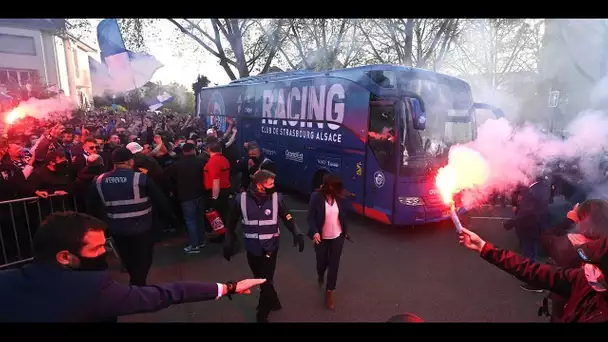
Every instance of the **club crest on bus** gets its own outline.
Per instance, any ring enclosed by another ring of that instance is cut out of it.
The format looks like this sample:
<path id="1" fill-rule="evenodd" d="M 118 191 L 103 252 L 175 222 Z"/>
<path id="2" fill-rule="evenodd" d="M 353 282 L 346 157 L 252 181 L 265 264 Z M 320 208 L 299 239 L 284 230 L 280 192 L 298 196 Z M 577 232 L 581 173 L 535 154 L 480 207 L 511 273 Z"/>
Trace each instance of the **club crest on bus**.
<path id="1" fill-rule="evenodd" d="M 340 143 L 342 139 L 342 134 L 337 132 L 344 120 L 345 106 L 343 102 L 345 98 L 345 90 L 342 84 L 337 83 L 330 86 L 322 85 L 317 87 L 313 86 L 269 89 L 263 91 L 262 116 L 262 133 L 267 134 L 287 136 Z"/>
<path id="2" fill-rule="evenodd" d="M 208 103 L 207 110 L 208 115 L 207 124 L 209 128 L 214 127 L 222 131 L 226 130 L 225 108 L 225 104 L 222 96 L 219 91 L 215 91 L 212 95 Z"/>

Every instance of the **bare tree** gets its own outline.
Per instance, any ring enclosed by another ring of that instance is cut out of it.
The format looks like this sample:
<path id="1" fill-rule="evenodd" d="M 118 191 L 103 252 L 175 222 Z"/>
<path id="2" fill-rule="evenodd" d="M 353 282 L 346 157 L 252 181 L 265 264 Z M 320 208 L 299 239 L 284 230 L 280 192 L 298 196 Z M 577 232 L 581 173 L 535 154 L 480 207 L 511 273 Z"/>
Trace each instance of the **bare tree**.
<path id="1" fill-rule="evenodd" d="M 227 74 L 232 80 L 242 77 L 247 77 L 253 72 L 265 73 L 269 70 L 281 44 L 285 38 L 282 34 L 285 20 L 237 19 L 174 19 L 168 18 L 167 20 L 173 24 L 179 33 L 175 38 L 176 45 L 180 45 L 186 42 L 194 42 L 197 51 L 204 50 L 216 58 Z M 120 19 L 119 23 L 126 46 L 141 50 L 146 50 L 145 41 L 154 30 L 155 25 L 160 19 Z M 183 40 L 185 36 L 189 40 Z"/>
<path id="2" fill-rule="evenodd" d="M 483 82 L 493 88 L 497 89 L 514 73 L 523 71 L 538 72 L 538 61 L 542 39 L 540 30 L 542 22 L 535 22 L 524 19 L 475 19 L 470 20 L 456 44 L 454 53 L 449 58 L 449 67 L 456 70 L 460 74 L 464 76 L 474 76 L 483 78 Z"/>
<path id="3" fill-rule="evenodd" d="M 284 38 L 282 34 L 285 20 L 233 19 L 168 19 L 183 33 L 192 39 L 217 59 L 228 75 L 232 80 L 249 76 L 251 72 L 256 71 L 263 73 L 267 72 L 270 67 Z M 233 67 L 238 74 L 238 78 L 233 69 Z"/>
<path id="4" fill-rule="evenodd" d="M 124 39 L 125 45 L 128 49 L 140 52 L 147 52 L 148 48 L 146 44 L 146 40 L 156 38 L 158 35 L 157 30 L 154 29 L 156 22 L 157 24 L 158 19 L 141 19 L 117 19 Z"/>
<path id="5" fill-rule="evenodd" d="M 286 39 L 279 49 L 281 60 L 292 69 L 326 70 L 338 68 L 343 68 L 361 63 L 362 44 L 359 38 L 360 30 L 356 24 L 358 20 L 350 19 L 287 19 Z"/>
<path id="6" fill-rule="evenodd" d="M 130 19 L 118 19 L 117 21 L 120 28 L 125 45 L 127 49 L 140 52 L 147 52 L 146 40 L 155 38 L 158 36 L 155 25 L 159 19 Z M 97 20 L 85 19 L 66 19 L 66 31 L 78 39 L 85 41 L 97 40 L 97 27 L 92 25 L 92 22 Z"/>
<path id="7" fill-rule="evenodd" d="M 459 34 L 462 22 L 460 19 L 376 19 L 359 21 L 359 26 L 369 51 L 375 62 L 397 64 L 437 70 L 441 68 L 446 55 L 451 50 L 454 40 Z"/>
<path id="8" fill-rule="evenodd" d="M 91 34 L 93 29 L 91 23 L 89 19 L 66 19 L 66 31 L 74 36 L 79 39 L 88 38 Z"/>

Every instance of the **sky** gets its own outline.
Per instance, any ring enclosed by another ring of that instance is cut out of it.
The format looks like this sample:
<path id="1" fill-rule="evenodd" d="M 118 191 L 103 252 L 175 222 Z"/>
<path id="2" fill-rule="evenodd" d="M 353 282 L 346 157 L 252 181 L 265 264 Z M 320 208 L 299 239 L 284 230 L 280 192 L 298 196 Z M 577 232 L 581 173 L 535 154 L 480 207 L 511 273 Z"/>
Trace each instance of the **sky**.
<path id="1" fill-rule="evenodd" d="M 150 54 L 165 65 L 155 73 L 151 81 L 165 84 L 176 82 L 184 85 L 189 89 L 196 80 L 197 74 L 204 74 L 212 83 L 222 84 L 226 84 L 231 81 L 221 66 L 219 66 L 217 59 L 209 54 L 207 51 L 202 51 L 195 55 L 189 52 L 192 48 L 179 49 L 171 40 L 171 36 L 175 34 L 175 26 L 167 20 L 160 20 L 157 26 L 158 37 L 154 39 L 149 39 L 146 43 Z M 98 49 L 96 34 L 96 26 L 102 19 L 90 19 L 92 26 L 92 32 L 88 37 L 83 39 Z M 197 45 L 196 41 L 190 44 Z M 188 42 L 189 38 L 182 41 Z M 181 52 L 184 56 L 178 56 Z"/>
<path id="2" fill-rule="evenodd" d="M 159 34 L 159 39 L 146 42 L 150 53 L 166 66 L 162 68 L 153 76 L 152 81 L 160 81 L 165 84 L 174 81 L 183 84 L 189 88 L 196 80 L 197 74 L 204 74 L 212 83 L 225 84 L 231 80 L 226 74 L 223 68 L 218 64 L 218 60 L 206 51 L 200 52 L 198 56 L 190 54 L 183 57 L 177 57 L 176 48 L 170 41 L 171 35 L 175 34 L 175 26 L 167 20 L 163 20 L 158 24 Z M 171 49 L 166 47 L 171 45 Z"/>

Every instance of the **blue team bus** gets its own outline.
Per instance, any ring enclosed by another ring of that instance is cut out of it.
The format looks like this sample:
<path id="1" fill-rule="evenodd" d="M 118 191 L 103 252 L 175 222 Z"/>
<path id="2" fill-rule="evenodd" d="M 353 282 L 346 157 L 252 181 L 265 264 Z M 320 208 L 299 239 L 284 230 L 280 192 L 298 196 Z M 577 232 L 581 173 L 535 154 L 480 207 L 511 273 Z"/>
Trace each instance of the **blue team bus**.
<path id="1" fill-rule="evenodd" d="M 453 144 L 467 142 L 476 138 L 475 108 L 490 109 L 498 116 L 502 115 L 500 110 L 489 105 L 473 103 L 470 84 L 460 79 L 421 69 L 389 65 L 371 65 L 323 72 L 295 71 L 262 75 L 235 80 L 228 85 L 202 89 L 197 96 L 197 112 L 206 123 L 223 131 L 227 128 L 227 116 L 236 121 L 238 146 L 242 147 L 245 141 L 257 141 L 265 155 L 274 161 L 279 172 L 276 181 L 279 186 L 307 194 L 319 187 L 324 175 L 329 172 L 340 174 L 349 193 L 348 199 L 354 211 L 386 224 L 401 225 L 415 225 L 440 221 L 449 217 L 449 209 L 444 204 L 435 186 L 435 177 L 438 169 L 446 164 L 449 147 Z"/>

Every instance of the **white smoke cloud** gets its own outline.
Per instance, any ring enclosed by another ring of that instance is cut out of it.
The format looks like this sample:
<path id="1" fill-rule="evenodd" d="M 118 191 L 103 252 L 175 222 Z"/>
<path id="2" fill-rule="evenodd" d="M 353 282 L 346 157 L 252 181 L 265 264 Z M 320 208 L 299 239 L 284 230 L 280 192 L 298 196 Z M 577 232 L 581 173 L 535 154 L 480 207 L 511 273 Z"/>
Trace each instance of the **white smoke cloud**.
<path id="1" fill-rule="evenodd" d="M 62 95 L 58 95 L 52 98 L 46 99 L 29 98 L 29 100 L 21 102 L 16 109 L 16 110 L 21 112 L 28 116 L 34 117 L 38 119 L 53 119 L 56 113 L 60 113 L 64 116 L 70 117 L 76 106 L 70 98 Z"/>
<path id="2" fill-rule="evenodd" d="M 519 183 L 529 184 L 546 170 L 551 162 L 559 161 L 575 163 L 578 167 L 578 174 L 568 175 L 571 179 L 581 181 L 582 185 L 592 188 L 596 186 L 603 180 L 604 176 L 599 167 L 604 154 L 608 149 L 608 115 L 598 111 L 587 111 L 578 115 L 567 127 L 568 136 L 564 139 L 542 130 L 530 124 L 526 124 L 522 127 L 515 127 L 504 118 L 488 120 L 479 127 L 478 138 L 466 146 L 477 150 L 487 160 L 490 170 L 490 175 L 486 183 L 477 189 L 477 192 L 469 194 L 465 201 L 468 205 L 486 198 L 493 192 L 510 193 Z M 596 190 L 595 197 L 608 198 L 608 192 L 599 194 Z"/>

